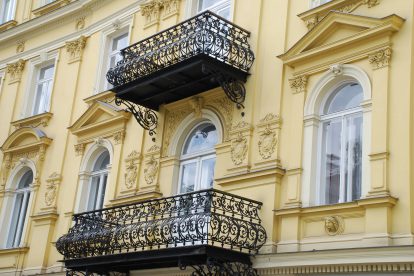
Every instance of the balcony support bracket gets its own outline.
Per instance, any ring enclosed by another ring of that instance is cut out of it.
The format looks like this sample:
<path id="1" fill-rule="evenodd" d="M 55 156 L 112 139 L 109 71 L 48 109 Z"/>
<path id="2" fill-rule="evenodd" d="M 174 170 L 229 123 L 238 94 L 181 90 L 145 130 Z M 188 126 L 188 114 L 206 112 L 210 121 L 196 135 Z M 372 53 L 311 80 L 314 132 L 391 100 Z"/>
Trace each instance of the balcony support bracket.
<path id="1" fill-rule="evenodd" d="M 236 103 L 238 109 L 245 108 L 243 104 L 245 100 L 246 90 L 243 82 L 229 75 L 222 71 L 216 71 L 207 66 L 203 65 L 203 73 L 212 75 L 212 81 L 216 81 L 222 88 L 227 96 L 232 102 Z"/>
<path id="2" fill-rule="evenodd" d="M 258 276 L 257 271 L 252 267 L 251 263 L 247 264 L 238 262 L 227 262 L 223 260 L 216 258 L 208 258 L 205 264 L 189 265 L 183 265 L 183 263 L 178 264 L 181 270 L 186 270 L 187 266 L 191 266 L 195 271 L 190 276 L 208 276 L 223 275 L 240 276 Z"/>
<path id="3" fill-rule="evenodd" d="M 157 128 L 158 122 L 158 117 L 155 111 L 151 110 L 153 109 L 146 108 L 132 102 L 119 98 L 115 96 L 115 97 L 106 102 L 110 103 L 114 102 L 116 106 L 124 106 L 125 108 L 124 110 L 132 113 L 136 120 L 144 129 L 149 131 L 149 135 L 151 136 L 156 133 L 155 129 Z"/>

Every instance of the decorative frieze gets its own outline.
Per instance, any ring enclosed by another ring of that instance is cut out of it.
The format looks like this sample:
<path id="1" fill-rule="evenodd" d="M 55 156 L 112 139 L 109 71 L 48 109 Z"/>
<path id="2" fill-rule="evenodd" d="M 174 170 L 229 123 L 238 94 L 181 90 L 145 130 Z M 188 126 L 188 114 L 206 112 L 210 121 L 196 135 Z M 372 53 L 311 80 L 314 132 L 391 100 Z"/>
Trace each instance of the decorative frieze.
<path id="1" fill-rule="evenodd" d="M 83 50 L 84 49 L 86 45 L 87 37 L 83 36 L 81 36 L 81 37 L 73 41 L 66 42 L 66 49 L 69 54 L 69 63 L 80 61 L 82 56 Z"/>
<path id="2" fill-rule="evenodd" d="M 163 19 L 167 18 L 174 15 L 178 14 L 180 6 L 180 0 L 150 0 L 145 3 L 141 5 L 141 13 L 145 18 L 145 28 L 159 23 L 161 13 Z"/>
<path id="3" fill-rule="evenodd" d="M 339 234 L 343 233 L 344 229 L 344 221 L 342 217 L 340 216 L 329 216 L 324 218 L 324 228 L 326 233 L 331 236 L 339 235 Z"/>
<path id="4" fill-rule="evenodd" d="M 302 75 L 300 76 L 299 76 L 289 79 L 290 88 L 292 89 L 294 94 L 298 93 L 302 93 L 306 92 L 308 77 L 307 75 Z"/>
<path id="5" fill-rule="evenodd" d="M 8 64 L 7 67 L 7 72 L 9 76 L 9 84 L 16 83 L 14 82 L 18 82 L 21 80 L 23 69 L 24 71 L 25 64 L 25 60 L 21 59 L 16 62 L 11 64 Z"/>
<path id="6" fill-rule="evenodd" d="M 128 189 L 132 189 L 136 184 L 137 179 L 138 175 L 138 168 L 139 159 L 142 155 L 140 153 L 134 150 L 128 156 L 125 160 L 126 164 L 126 170 L 124 175 L 125 179 L 125 187 Z"/>
<path id="7" fill-rule="evenodd" d="M 373 66 L 373 69 L 377 69 L 385 67 L 389 65 L 391 59 L 392 51 L 391 47 L 387 47 L 387 48 L 382 49 L 373 53 L 368 56 L 370 64 Z"/>

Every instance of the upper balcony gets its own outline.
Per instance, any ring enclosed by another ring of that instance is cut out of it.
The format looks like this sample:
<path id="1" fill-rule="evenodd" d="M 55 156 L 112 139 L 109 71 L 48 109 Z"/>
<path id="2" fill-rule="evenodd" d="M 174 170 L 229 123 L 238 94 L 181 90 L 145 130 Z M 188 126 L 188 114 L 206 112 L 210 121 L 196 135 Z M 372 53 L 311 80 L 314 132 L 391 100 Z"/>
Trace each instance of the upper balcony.
<path id="1" fill-rule="evenodd" d="M 195 192 L 116 207 L 82 213 L 73 216 L 74 224 L 67 234 L 58 239 L 56 246 L 57 250 L 63 255 L 66 268 L 70 271 L 76 271 L 89 273 L 106 274 L 112 272 L 127 273 L 131 270 L 171 267 L 179 267 L 183 269 L 188 266 L 193 267 L 197 273 L 191 275 L 235 275 L 235 271 L 244 271 L 242 275 L 257 275 L 251 267 L 250 255 L 256 254 L 265 242 L 267 237 L 265 229 L 261 225 L 259 213 L 262 203 L 213 189 L 209 189 Z M 223 274 L 210 274 L 206 272 L 213 269 Z"/>
<path id="2" fill-rule="evenodd" d="M 254 60 L 254 55 L 248 43 L 249 32 L 220 17 L 209 11 L 206 11 L 181 23 L 156 34 L 126 48 L 120 51 L 123 59 L 107 72 L 107 80 L 115 87 L 110 90 L 116 93 L 117 98 L 128 101 L 153 110 L 158 110 L 160 105 L 172 102 L 221 86 L 230 99 L 240 106 L 243 105 L 245 94 L 244 83 Z"/>

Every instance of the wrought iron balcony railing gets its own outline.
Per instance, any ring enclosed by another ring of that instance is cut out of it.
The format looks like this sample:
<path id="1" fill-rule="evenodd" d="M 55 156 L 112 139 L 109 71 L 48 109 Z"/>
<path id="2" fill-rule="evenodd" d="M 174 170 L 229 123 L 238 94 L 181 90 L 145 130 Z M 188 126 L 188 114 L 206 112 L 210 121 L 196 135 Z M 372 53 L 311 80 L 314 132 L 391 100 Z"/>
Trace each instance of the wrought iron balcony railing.
<path id="1" fill-rule="evenodd" d="M 161 104 L 173 102 L 216 87 L 221 86 L 229 98 L 239 106 L 243 106 L 245 95 L 244 83 L 254 60 L 254 55 L 248 42 L 249 32 L 219 16 L 207 11 L 121 50 L 122 60 L 118 62 L 116 66 L 107 72 L 107 80 L 114 86 L 113 90 L 118 98 L 156 111 Z M 145 115 L 152 112 L 134 107 L 140 114 L 138 121 L 145 128 L 151 130 L 154 123 L 141 123 L 154 118 L 147 119 Z"/>
<path id="2" fill-rule="evenodd" d="M 265 242 L 267 237 L 258 214 L 262 203 L 212 189 L 189 193 L 127 205 L 77 214 L 73 216 L 74 224 L 67 234 L 58 239 L 56 246 L 57 250 L 64 256 L 67 269 L 94 271 L 98 273 L 105 273 L 108 265 L 112 271 L 124 271 L 128 269 L 151 268 L 153 263 L 158 267 L 198 265 L 205 264 L 208 257 L 220 258 L 221 263 L 241 263 L 250 266 L 249 255 L 256 254 Z M 116 255 L 122 256 L 117 260 Z"/>

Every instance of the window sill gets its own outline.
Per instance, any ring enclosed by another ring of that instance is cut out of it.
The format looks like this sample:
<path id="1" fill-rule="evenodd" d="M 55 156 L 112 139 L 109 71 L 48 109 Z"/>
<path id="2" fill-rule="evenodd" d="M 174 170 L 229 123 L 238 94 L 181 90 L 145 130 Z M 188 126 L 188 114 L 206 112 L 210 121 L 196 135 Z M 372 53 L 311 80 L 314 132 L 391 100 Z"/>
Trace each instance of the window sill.
<path id="1" fill-rule="evenodd" d="M 14 254 L 18 254 L 27 253 L 29 251 L 29 247 L 25 246 L 26 247 L 10 248 L 5 248 L 0 249 L 0 256 L 5 255 Z"/>
<path id="2" fill-rule="evenodd" d="M 53 115 L 53 113 L 48 112 L 44 113 L 43 113 L 32 116 L 22 119 L 11 122 L 11 125 L 15 127 L 15 129 L 18 129 L 24 127 L 32 127 L 32 128 L 40 126 L 46 127 L 48 124 Z"/>
<path id="3" fill-rule="evenodd" d="M 9 20 L 11 21 L 8 21 L 0 25 L 0 32 L 3 32 L 11 28 L 12 28 L 17 25 L 17 21 L 13 20 Z"/>
<path id="4" fill-rule="evenodd" d="M 72 1 L 70 0 L 56 0 L 52 2 L 48 4 L 47 4 L 35 9 L 32 11 L 35 16 L 41 16 L 48 13 L 53 11 L 70 3 Z"/>

